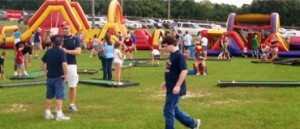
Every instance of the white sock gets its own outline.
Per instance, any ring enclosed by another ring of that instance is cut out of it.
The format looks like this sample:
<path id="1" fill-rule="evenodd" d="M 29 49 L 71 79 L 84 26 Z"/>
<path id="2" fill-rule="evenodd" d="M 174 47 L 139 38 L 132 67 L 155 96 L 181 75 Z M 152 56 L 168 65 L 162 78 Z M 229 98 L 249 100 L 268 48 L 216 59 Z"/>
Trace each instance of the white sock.
<path id="1" fill-rule="evenodd" d="M 18 75 L 17 71 L 14 71 L 14 74 L 15 76 Z"/>
<path id="2" fill-rule="evenodd" d="M 51 111 L 48 109 L 46 109 L 46 114 L 51 114 Z"/>
<path id="3" fill-rule="evenodd" d="M 62 116 L 63 115 L 62 110 L 57 110 L 57 116 Z"/>
<path id="4" fill-rule="evenodd" d="M 70 103 L 70 106 L 75 106 L 75 104 L 74 103 Z"/>
<path id="5" fill-rule="evenodd" d="M 24 74 L 27 74 L 27 71 L 24 71 Z"/>

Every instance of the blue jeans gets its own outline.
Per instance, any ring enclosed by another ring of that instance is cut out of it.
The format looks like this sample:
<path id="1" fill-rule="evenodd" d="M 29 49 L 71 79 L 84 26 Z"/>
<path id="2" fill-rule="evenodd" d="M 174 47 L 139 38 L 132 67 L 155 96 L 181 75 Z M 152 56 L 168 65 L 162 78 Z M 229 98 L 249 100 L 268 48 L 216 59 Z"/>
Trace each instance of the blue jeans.
<path id="1" fill-rule="evenodd" d="M 66 97 L 66 92 L 65 83 L 63 82 L 63 78 L 59 77 L 57 78 L 47 78 L 46 83 L 47 81 L 47 86 L 46 97 L 47 99 L 51 99 L 55 97 L 57 98 L 55 99 L 65 99 Z"/>
<path id="2" fill-rule="evenodd" d="M 189 116 L 178 107 L 181 98 L 182 97 L 178 95 L 168 94 L 166 96 L 166 101 L 164 109 L 165 125 L 165 129 L 173 129 L 175 128 L 174 123 L 174 118 L 175 118 L 180 122 L 187 127 L 194 128 L 196 124 L 195 120 Z"/>
<path id="3" fill-rule="evenodd" d="M 113 58 L 105 58 L 103 59 L 102 60 L 103 78 L 105 80 L 112 80 L 112 66 Z"/>
<path id="4" fill-rule="evenodd" d="M 180 42 L 178 45 L 180 52 L 184 53 L 183 46 L 182 42 L 181 44 Z"/>

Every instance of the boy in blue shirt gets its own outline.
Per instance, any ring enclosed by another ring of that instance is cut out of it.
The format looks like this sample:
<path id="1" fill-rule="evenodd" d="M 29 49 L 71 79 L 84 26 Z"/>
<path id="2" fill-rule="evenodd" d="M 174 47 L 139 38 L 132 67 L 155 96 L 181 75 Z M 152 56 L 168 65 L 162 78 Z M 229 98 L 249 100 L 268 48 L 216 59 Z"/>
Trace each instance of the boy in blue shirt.
<path id="1" fill-rule="evenodd" d="M 185 78 L 188 72 L 187 67 L 187 65 L 184 56 L 179 50 L 177 47 L 177 41 L 174 37 L 168 36 L 167 36 L 163 39 L 162 44 L 163 48 L 165 51 L 170 53 L 170 55 L 167 61 L 165 73 L 165 82 L 163 82 L 161 86 L 162 90 L 166 90 L 166 100 L 164 108 L 165 125 L 165 129 L 173 129 L 175 128 L 174 123 L 174 117 L 187 127 L 189 127 L 193 129 L 199 129 L 200 125 L 201 124 L 200 119 L 194 119 L 189 116 L 185 113 L 179 108 L 179 103 L 182 96 L 186 94 L 186 89 Z"/>
<path id="2" fill-rule="evenodd" d="M 43 71 L 47 74 L 47 83 L 46 102 L 46 106 L 45 119 L 53 119 L 54 117 L 51 113 L 50 109 L 51 107 L 51 103 L 53 98 L 56 98 L 57 117 L 56 118 L 57 121 L 66 120 L 70 120 L 70 117 L 65 116 L 62 112 L 63 101 L 66 97 L 66 86 L 65 82 L 67 81 L 67 63 L 66 54 L 62 48 L 63 43 L 64 39 L 62 35 L 59 35 L 55 36 L 55 46 L 51 49 L 48 50 L 43 57 L 41 62 Z"/>

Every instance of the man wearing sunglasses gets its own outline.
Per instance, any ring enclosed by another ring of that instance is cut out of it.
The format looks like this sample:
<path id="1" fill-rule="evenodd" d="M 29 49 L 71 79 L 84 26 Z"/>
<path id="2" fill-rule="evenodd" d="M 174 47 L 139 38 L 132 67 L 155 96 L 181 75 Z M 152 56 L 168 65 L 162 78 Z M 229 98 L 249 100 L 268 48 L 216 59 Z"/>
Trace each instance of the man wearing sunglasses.
<path id="1" fill-rule="evenodd" d="M 66 21 L 64 21 L 61 26 L 63 30 L 63 35 L 64 39 L 63 50 L 65 51 L 67 59 L 68 67 L 67 79 L 68 85 L 70 89 L 70 93 L 69 94 L 70 98 L 70 102 L 69 111 L 74 112 L 78 112 L 78 110 L 76 106 L 75 105 L 76 93 L 77 93 L 76 89 L 79 78 L 78 74 L 77 73 L 77 67 L 76 56 L 80 54 L 81 54 L 81 48 L 80 41 L 77 37 L 72 34 L 71 29 L 70 23 Z"/>

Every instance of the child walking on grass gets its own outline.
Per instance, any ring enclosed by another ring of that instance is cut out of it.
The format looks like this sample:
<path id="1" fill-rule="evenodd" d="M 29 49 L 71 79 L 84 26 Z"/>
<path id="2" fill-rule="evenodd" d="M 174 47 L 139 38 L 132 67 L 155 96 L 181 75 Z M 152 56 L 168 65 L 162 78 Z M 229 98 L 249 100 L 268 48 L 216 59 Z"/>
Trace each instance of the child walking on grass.
<path id="1" fill-rule="evenodd" d="M 156 49 L 155 49 L 152 47 L 150 48 L 151 52 L 152 65 L 153 65 L 155 60 L 157 64 L 160 65 L 159 61 L 160 57 L 160 52 Z"/>
<path id="2" fill-rule="evenodd" d="M 90 53 L 90 58 L 96 55 L 97 52 L 98 54 L 99 47 L 98 38 L 97 40 L 97 36 L 95 33 L 93 41 L 93 45 L 92 49 Z"/>
<path id="3" fill-rule="evenodd" d="M 201 123 L 200 119 L 194 119 L 188 115 L 180 109 L 179 104 L 180 101 L 182 96 L 186 94 L 186 89 L 185 78 L 188 72 L 187 68 L 187 64 L 184 58 L 184 56 L 177 47 L 177 40 L 171 36 L 167 36 L 163 39 L 162 44 L 165 51 L 170 53 L 170 55 L 168 59 L 166 64 L 165 75 L 165 81 L 162 83 L 161 88 L 166 91 L 166 100 L 164 108 L 165 125 L 165 129 L 174 129 L 175 127 L 175 119 L 177 119 L 181 123 L 187 127 L 191 128 L 192 129 L 199 129 Z"/>
<path id="4" fill-rule="evenodd" d="M 17 75 L 18 73 L 17 77 L 21 77 L 22 75 L 21 69 L 23 69 L 24 72 L 24 56 L 22 52 L 23 48 L 24 50 L 24 45 L 23 44 L 19 44 L 18 49 L 16 54 L 16 58 L 18 59 L 16 59 L 17 63 Z"/>
<path id="5" fill-rule="evenodd" d="M 6 57 L 6 51 L 3 51 L 0 58 L 0 76 L 5 82 L 6 80 L 4 73 L 4 60 Z"/>
<path id="6" fill-rule="evenodd" d="M 122 85 L 124 84 L 120 81 L 121 77 L 122 65 L 123 67 L 124 60 L 123 60 L 121 51 L 120 51 L 122 47 L 120 43 L 121 42 L 116 42 L 114 45 L 114 54 L 113 52 L 114 56 L 113 64 L 115 67 L 115 72 L 114 83 L 113 81 L 114 85 Z"/>

